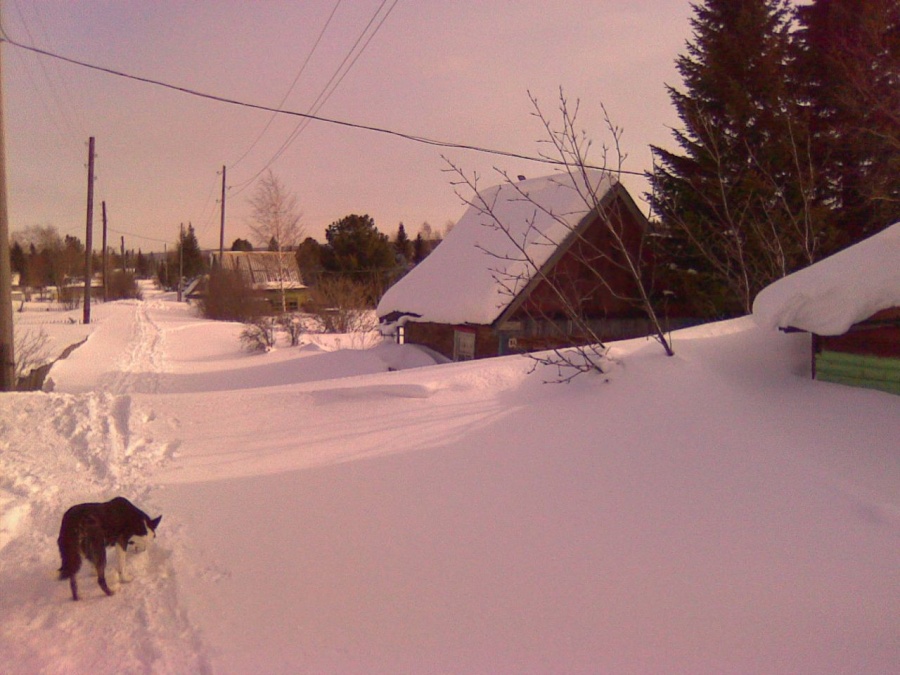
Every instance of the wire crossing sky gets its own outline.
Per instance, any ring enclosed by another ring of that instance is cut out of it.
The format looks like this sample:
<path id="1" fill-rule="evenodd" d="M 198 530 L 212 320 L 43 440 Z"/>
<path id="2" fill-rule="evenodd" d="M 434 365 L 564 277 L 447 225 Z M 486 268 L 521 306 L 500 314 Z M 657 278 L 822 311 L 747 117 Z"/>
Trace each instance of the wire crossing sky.
<path id="1" fill-rule="evenodd" d="M 321 239 L 326 225 L 350 213 L 368 213 L 388 235 L 402 222 L 413 235 L 425 221 L 438 228 L 459 218 L 464 207 L 446 172 L 447 161 L 480 175 L 483 187 L 502 180 L 494 169 L 532 177 L 557 171 L 544 156 L 546 133 L 535 116 L 528 92 L 538 97 L 542 112 L 555 124 L 560 89 L 581 107 L 578 122 L 593 143 L 592 164 L 602 164 L 601 146 L 611 142 L 600 111 L 604 105 L 623 134 L 625 184 L 638 201 L 646 187 L 642 177 L 650 167 L 649 144 L 668 145 L 676 120 L 664 84 L 680 84 L 673 63 L 688 34 L 689 2 L 603 2 L 546 13 L 544 3 L 526 0 L 512 8 L 505 2 L 418 3 L 317 1 L 256 6 L 238 2 L 156 3 L 151 7 L 111 7 L 98 1 L 29 3 L 13 0 L 5 15 L 4 83 L 9 155 L 11 228 L 52 224 L 63 233 L 83 237 L 87 135 L 97 137 L 96 198 L 108 201 L 111 229 L 126 234 L 126 247 L 153 251 L 177 237 L 178 224 L 192 222 L 203 247 L 217 243 L 221 166 L 228 165 L 226 243 L 247 235 L 247 200 L 258 176 L 269 167 L 299 199 L 307 234 Z"/>

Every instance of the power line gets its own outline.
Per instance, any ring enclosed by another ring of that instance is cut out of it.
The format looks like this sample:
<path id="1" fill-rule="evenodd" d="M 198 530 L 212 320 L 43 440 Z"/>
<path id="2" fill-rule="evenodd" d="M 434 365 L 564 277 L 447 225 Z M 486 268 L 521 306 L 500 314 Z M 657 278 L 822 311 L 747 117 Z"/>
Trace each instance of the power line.
<path id="1" fill-rule="evenodd" d="M 337 0 L 329 16 L 301 66 L 291 85 L 281 100 L 278 106 L 280 111 L 302 75 L 305 71 L 313 55 L 317 49 L 342 0 Z M 234 168 L 250 153 L 270 127 L 272 123 L 277 116 L 277 113 L 273 113 L 263 128 L 245 152 L 235 161 L 231 164 L 230 168 Z"/>
<path id="2" fill-rule="evenodd" d="M 173 240 L 157 238 L 117 229 L 107 226 L 108 232 L 124 236 L 132 237 L 159 243 L 172 243 Z"/>
<path id="3" fill-rule="evenodd" d="M 76 135 L 88 136 L 82 129 L 78 130 L 78 126 L 69 116 L 69 111 L 75 111 L 74 105 L 64 105 L 53 79 L 42 61 L 38 63 L 39 68 L 43 75 L 53 105 L 49 105 L 45 97 L 43 89 L 38 82 L 39 78 L 32 71 L 32 64 L 28 61 L 23 61 L 24 70 L 33 87 L 34 92 L 41 102 L 41 106 L 50 122 L 57 132 L 61 141 L 60 145 L 67 148 L 72 147 L 63 141 L 67 138 Z M 13 5 L 19 18 L 19 22 L 33 44 L 36 41 L 18 1 L 14 0 Z M 0 29 L 5 36 L 5 27 Z M 82 157 L 79 151 L 78 157 Z M 66 127 L 65 132 L 62 127 Z"/>
<path id="4" fill-rule="evenodd" d="M 383 0 L 343 59 L 321 91 L 307 110 L 307 114 L 317 114 L 340 85 L 382 26 L 395 7 L 399 0 L 395 0 L 385 13 L 358 52 L 354 53 L 366 34 L 375 22 L 388 0 Z M 251 184 L 268 168 L 277 161 L 307 127 L 311 121 L 308 117 L 299 121 L 292 132 L 261 169 L 254 174 L 251 178 L 239 184 L 235 195 L 239 194 Z M 349 60 L 350 65 L 344 68 Z"/>
<path id="5" fill-rule="evenodd" d="M 12 46 L 72 64 L 119 77 L 176 91 L 193 96 L 222 103 L 258 110 L 286 115 L 358 130 L 383 134 L 426 145 L 449 149 L 462 150 L 557 166 L 566 166 L 566 161 L 546 157 L 526 155 L 521 153 L 494 149 L 468 144 L 440 140 L 394 130 L 329 118 L 313 114 L 287 110 L 281 110 L 268 106 L 201 92 L 197 90 L 92 64 L 17 42 L 6 36 L 0 40 Z M 636 172 L 616 168 L 616 173 L 640 176 L 644 176 L 644 172 Z M 586 165 L 585 168 L 603 170 L 604 167 Z"/>

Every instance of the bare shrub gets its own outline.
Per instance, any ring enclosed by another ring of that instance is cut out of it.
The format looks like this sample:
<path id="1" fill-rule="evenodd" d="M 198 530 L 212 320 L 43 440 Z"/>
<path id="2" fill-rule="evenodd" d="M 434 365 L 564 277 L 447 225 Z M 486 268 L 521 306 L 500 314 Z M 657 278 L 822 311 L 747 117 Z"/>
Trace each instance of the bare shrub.
<path id="1" fill-rule="evenodd" d="M 227 321 L 252 322 L 266 313 L 267 309 L 265 300 L 246 283 L 240 273 L 215 267 L 209 275 L 206 295 L 199 300 L 198 304 L 202 316 L 209 319 Z"/>
<path id="2" fill-rule="evenodd" d="M 309 311 L 318 319 L 324 333 L 363 333 L 373 331 L 378 322 L 371 310 L 369 296 L 369 289 L 365 285 L 356 283 L 344 276 L 336 276 L 329 279 L 323 279 L 314 290 L 308 306 Z"/>
<path id="3" fill-rule="evenodd" d="M 49 338 L 45 330 L 42 328 L 36 331 L 28 329 L 16 333 L 14 340 L 15 368 L 15 376 L 17 380 L 26 376 L 29 372 L 45 363 L 49 357 L 47 349 Z"/>
<path id="4" fill-rule="evenodd" d="M 291 346 L 297 346 L 302 335 L 307 332 L 307 327 L 301 316 L 291 313 L 284 313 L 278 317 L 278 323 L 280 327 L 289 337 Z"/>
<path id="5" fill-rule="evenodd" d="M 142 299 L 142 295 L 136 280 L 134 274 L 123 270 L 116 270 L 110 274 L 107 283 L 107 300 L 132 299 Z"/>
<path id="6" fill-rule="evenodd" d="M 75 286 L 61 286 L 58 291 L 59 302 L 63 306 L 65 310 L 74 310 L 80 308 L 83 297 L 83 288 Z"/>
<path id="7" fill-rule="evenodd" d="M 242 346 L 246 351 L 255 352 L 268 352 L 275 348 L 277 340 L 277 324 L 274 317 L 260 316 L 251 322 L 246 324 L 240 336 Z"/>

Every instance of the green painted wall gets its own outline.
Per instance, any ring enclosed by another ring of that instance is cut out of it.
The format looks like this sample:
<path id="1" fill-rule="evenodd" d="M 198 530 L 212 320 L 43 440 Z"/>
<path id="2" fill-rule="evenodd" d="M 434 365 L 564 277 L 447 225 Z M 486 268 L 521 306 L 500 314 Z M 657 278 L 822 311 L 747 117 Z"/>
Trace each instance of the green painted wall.
<path id="1" fill-rule="evenodd" d="M 828 351 L 824 351 L 816 355 L 816 379 L 859 387 L 875 389 L 900 395 L 900 358 L 892 358 Z"/>

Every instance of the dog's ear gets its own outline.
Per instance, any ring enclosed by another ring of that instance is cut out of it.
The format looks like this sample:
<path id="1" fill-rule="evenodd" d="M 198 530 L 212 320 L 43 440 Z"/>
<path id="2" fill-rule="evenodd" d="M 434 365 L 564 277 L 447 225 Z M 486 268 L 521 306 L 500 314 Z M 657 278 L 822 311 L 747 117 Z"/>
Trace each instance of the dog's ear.
<path id="1" fill-rule="evenodd" d="M 161 515 L 156 518 L 149 521 L 148 522 L 148 523 L 150 527 L 154 532 L 156 530 L 161 520 L 162 516 Z"/>

